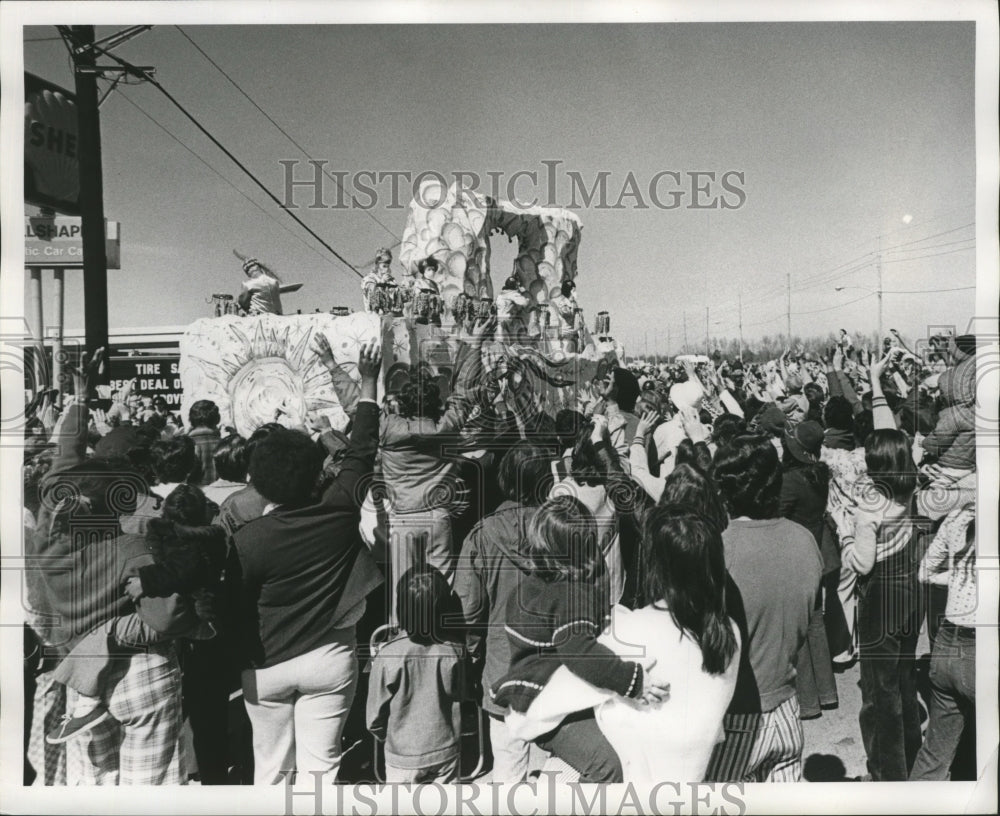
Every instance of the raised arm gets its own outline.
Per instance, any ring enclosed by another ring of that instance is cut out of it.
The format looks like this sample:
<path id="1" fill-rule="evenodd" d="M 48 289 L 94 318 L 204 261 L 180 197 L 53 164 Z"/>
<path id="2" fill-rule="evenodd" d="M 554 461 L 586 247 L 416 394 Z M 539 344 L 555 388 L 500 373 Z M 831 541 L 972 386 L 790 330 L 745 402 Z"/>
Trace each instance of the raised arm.
<path id="1" fill-rule="evenodd" d="M 474 404 L 475 393 L 482 383 L 482 347 L 487 337 L 492 336 L 496 323 L 494 316 L 476 322 L 471 335 L 469 344 L 461 344 L 456 363 L 456 371 L 452 393 L 449 398 L 446 410 L 436 424 L 438 434 L 459 431 L 465 423 Z"/>
<path id="2" fill-rule="evenodd" d="M 59 452 L 47 477 L 85 461 L 86 454 L 89 420 L 89 412 L 86 402 L 91 389 L 104 369 L 105 359 L 105 350 L 102 346 L 88 359 L 86 355 L 81 358 L 80 364 L 71 367 L 70 371 L 74 385 L 74 397 L 66 408 L 59 427 L 59 432 L 55 434 Z"/>
<path id="3" fill-rule="evenodd" d="M 874 429 L 897 429 L 896 422 L 885 397 L 881 383 L 881 376 L 895 353 L 891 350 L 880 360 L 870 362 L 870 381 L 872 392 L 872 401 Z"/>
<path id="4" fill-rule="evenodd" d="M 343 460 L 341 470 L 337 477 L 327 489 L 321 500 L 323 504 L 360 508 L 363 498 L 358 488 L 360 480 L 373 473 L 378 440 L 379 408 L 377 402 L 377 379 L 381 364 L 381 347 L 378 339 L 372 339 L 360 348 L 358 368 L 361 378 L 361 389 L 354 420 L 350 442 Z"/>
<path id="5" fill-rule="evenodd" d="M 629 447 L 629 456 L 631 467 L 631 478 L 642 487 L 645 491 L 654 501 L 658 501 L 664 489 L 665 479 L 656 477 L 650 473 L 648 465 L 648 457 L 646 448 L 647 440 L 653 429 L 657 424 L 660 416 L 657 412 L 649 411 L 642 416 L 637 427 L 635 436 Z"/>

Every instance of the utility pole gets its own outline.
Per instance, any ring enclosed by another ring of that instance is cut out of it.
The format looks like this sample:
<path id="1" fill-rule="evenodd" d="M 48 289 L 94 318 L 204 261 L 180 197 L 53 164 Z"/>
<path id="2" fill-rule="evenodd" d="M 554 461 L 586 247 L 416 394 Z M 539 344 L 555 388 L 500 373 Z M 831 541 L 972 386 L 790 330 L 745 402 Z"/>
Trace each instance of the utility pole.
<path id="1" fill-rule="evenodd" d="M 711 356 L 711 352 L 709 334 L 709 308 L 710 307 L 706 306 L 705 311 L 705 328 L 706 356 Z"/>
<path id="2" fill-rule="evenodd" d="M 787 273 L 786 279 L 787 295 L 787 307 L 786 311 L 787 331 L 787 346 L 791 347 L 792 340 L 791 325 L 791 294 L 790 273 Z"/>
<path id="3" fill-rule="evenodd" d="M 644 353 L 645 363 L 646 361 L 648 364 L 649 356 L 648 331 L 644 331 Z"/>
<path id="4" fill-rule="evenodd" d="M 671 351 L 671 330 L 668 324 L 667 331 L 667 339 L 666 352 L 667 362 L 669 363 Z"/>
<path id="5" fill-rule="evenodd" d="M 683 332 L 684 344 L 682 350 L 683 354 L 687 352 L 688 342 L 687 330 L 686 317 L 686 309 L 683 313 Z"/>
<path id="6" fill-rule="evenodd" d="M 742 312 L 742 297 L 741 289 L 738 294 L 739 327 L 739 358 L 742 363 L 743 357 L 743 335 Z"/>
<path id="7" fill-rule="evenodd" d="M 94 25 L 77 25 L 72 27 L 74 46 L 75 89 L 78 115 L 78 146 L 80 182 L 79 199 L 82 225 L 85 345 L 92 352 L 99 347 L 108 346 L 108 302 L 107 263 L 105 251 L 105 231 L 100 124 L 98 108 L 97 72 L 95 68 Z"/>
<path id="8" fill-rule="evenodd" d="M 883 283 L 881 253 L 881 234 L 877 238 L 877 252 L 876 256 L 877 280 L 878 319 L 877 330 L 878 328 L 877 347 L 878 353 L 881 354 L 883 335 Z"/>

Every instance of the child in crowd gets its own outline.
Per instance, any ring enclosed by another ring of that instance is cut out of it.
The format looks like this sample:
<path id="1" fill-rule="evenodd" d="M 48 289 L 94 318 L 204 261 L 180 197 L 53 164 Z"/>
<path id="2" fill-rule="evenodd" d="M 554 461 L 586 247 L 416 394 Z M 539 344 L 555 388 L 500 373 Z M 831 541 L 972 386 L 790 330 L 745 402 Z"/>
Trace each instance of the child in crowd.
<path id="1" fill-rule="evenodd" d="M 93 728 L 111 715 L 104 702 L 107 692 L 103 680 L 115 659 L 115 652 L 134 650 L 176 637 L 204 640 L 216 635 L 212 596 L 218 584 L 225 558 L 227 536 L 221 527 L 207 526 L 208 504 L 201 489 L 182 483 L 165 500 L 162 518 L 151 519 L 145 536 L 153 556 L 153 563 L 142 566 L 129 562 L 123 564 L 122 579 L 126 592 L 138 606 L 142 597 L 176 597 L 176 612 L 154 628 L 135 613 L 116 618 L 110 633 L 103 625 L 82 638 L 55 670 L 53 678 L 77 692 L 77 698 L 72 710 L 45 739 L 50 744 L 63 743 Z"/>
<path id="2" fill-rule="evenodd" d="M 461 721 L 460 703 L 466 696 L 464 647 L 452 641 L 445 625 L 451 609 L 452 592 L 444 575 L 431 566 L 412 567 L 404 573 L 397 586 L 397 616 L 401 632 L 379 650 L 372 663 L 367 709 L 368 730 L 379 740 L 385 742 L 386 782 L 393 783 L 455 782 L 459 774 Z"/>
<path id="3" fill-rule="evenodd" d="M 654 661 L 625 661 L 596 640 L 610 621 L 609 582 L 603 556 L 598 545 L 597 524 L 587 507 L 577 498 L 565 495 L 551 498 L 542 505 L 529 523 L 523 552 L 530 563 L 530 572 L 521 575 L 520 585 L 508 602 L 505 626 L 511 649 L 510 671 L 489 692 L 497 704 L 523 714 L 561 666 L 592 685 L 644 703 L 658 702 L 666 697 L 668 685 L 655 682 L 646 673 Z M 537 738 L 537 743 L 574 767 L 585 782 L 621 782 L 621 767 L 613 750 L 601 733 L 591 711 L 568 716 L 550 732 Z"/>

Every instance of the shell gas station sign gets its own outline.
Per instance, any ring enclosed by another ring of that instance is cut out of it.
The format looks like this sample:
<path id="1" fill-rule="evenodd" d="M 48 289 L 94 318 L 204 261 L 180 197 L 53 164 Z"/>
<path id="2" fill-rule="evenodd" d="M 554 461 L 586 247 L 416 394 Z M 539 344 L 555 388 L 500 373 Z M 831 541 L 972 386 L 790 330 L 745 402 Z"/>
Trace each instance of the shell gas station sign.
<path id="1" fill-rule="evenodd" d="M 83 248 L 81 218 L 72 216 L 26 216 L 25 223 L 25 267 L 83 267 Z M 105 220 L 105 244 L 108 269 L 120 269 L 120 223 Z"/>
<path id="2" fill-rule="evenodd" d="M 75 94 L 25 71 L 25 97 L 24 116 L 25 138 L 25 198 L 26 202 L 71 215 L 79 215 L 79 189 L 78 124 Z"/>

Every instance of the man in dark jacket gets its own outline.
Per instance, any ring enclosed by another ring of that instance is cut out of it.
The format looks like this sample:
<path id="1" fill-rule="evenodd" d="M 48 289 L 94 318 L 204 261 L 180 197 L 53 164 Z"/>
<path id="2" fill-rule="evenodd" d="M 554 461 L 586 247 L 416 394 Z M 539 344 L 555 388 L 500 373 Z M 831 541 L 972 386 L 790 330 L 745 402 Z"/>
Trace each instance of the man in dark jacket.
<path id="1" fill-rule="evenodd" d="M 350 446 L 339 474 L 316 503 L 312 493 L 321 473 L 324 456 L 319 447 L 302 432 L 276 428 L 253 451 L 249 471 L 252 484 L 268 503 L 263 516 L 249 522 L 234 534 L 235 547 L 226 580 L 233 592 L 234 624 L 241 630 L 245 668 L 242 674 L 243 697 L 253 729 L 256 784 L 276 784 L 291 772 L 322 772 L 327 784 L 336 783 L 341 759 L 341 734 L 354 697 L 358 674 L 355 626 L 364 613 L 366 596 L 384 580 L 359 535 L 360 508 L 365 490 L 364 480 L 373 472 L 378 435 L 379 410 L 375 399 L 381 352 L 374 340 L 360 351 L 361 395 L 355 414 Z"/>

